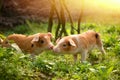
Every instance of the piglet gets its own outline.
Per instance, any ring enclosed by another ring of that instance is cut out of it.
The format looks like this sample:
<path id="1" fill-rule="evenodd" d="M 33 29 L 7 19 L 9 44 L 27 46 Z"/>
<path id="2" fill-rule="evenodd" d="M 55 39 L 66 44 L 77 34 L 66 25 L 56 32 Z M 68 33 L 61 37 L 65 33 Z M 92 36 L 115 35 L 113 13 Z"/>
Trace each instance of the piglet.
<path id="1" fill-rule="evenodd" d="M 14 43 L 16 43 L 20 49 L 24 52 L 31 53 L 29 54 L 35 55 L 33 54 L 38 54 L 45 50 L 52 49 L 53 47 L 53 45 L 51 41 L 52 35 L 49 31 L 48 33 L 38 33 L 33 35 L 25 36 L 27 35 L 18 34 L 14 34 L 10 35 L 2 42 L 2 46 L 5 47 L 11 47 L 11 42 Z"/>
<path id="2" fill-rule="evenodd" d="M 92 30 L 88 30 L 88 31 L 81 34 L 72 35 L 63 37 L 62 39 L 59 39 L 55 42 L 57 43 L 55 47 L 54 45 L 53 51 L 57 53 L 61 53 L 66 54 L 66 53 L 68 54 L 72 54 L 74 57 L 74 61 L 78 60 L 77 59 L 77 54 L 80 53 L 81 53 L 81 62 L 85 61 L 87 56 L 87 53 L 92 50 L 92 49 L 96 47 L 101 51 L 103 55 L 105 55 L 105 51 L 103 47 L 103 44 L 100 38 L 100 34 Z"/>

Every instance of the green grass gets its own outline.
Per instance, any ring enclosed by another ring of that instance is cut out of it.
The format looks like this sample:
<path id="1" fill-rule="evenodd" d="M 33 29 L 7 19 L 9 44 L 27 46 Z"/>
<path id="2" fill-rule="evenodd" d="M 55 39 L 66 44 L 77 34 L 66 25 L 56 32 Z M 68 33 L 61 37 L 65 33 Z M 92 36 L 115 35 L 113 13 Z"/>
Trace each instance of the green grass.
<path id="1" fill-rule="evenodd" d="M 92 29 L 100 33 L 104 46 L 106 53 L 105 60 L 101 60 L 101 58 L 100 51 L 96 50 L 93 50 L 92 53 L 85 63 L 80 63 L 80 54 L 76 63 L 74 63 L 72 55 L 58 55 L 54 53 L 51 51 L 46 51 L 32 59 L 29 54 L 18 53 L 16 50 L 9 48 L 11 49 L 5 48 L 0 48 L 0 79 L 3 80 L 40 80 L 38 79 L 45 80 L 119 80 L 120 78 L 120 34 L 120 30 L 119 25 L 107 25 L 88 23 L 83 23 L 81 27 L 81 33 L 90 29 Z M 47 32 L 47 24 L 40 24 L 27 22 L 27 24 L 25 25 L 21 25 L 14 29 L 15 30 L 5 32 L 4 34 L 7 35 L 13 33 L 32 34 L 39 32 Z M 69 31 L 69 24 L 67 24 L 67 31 Z M 53 34 L 54 36 L 54 31 L 56 30 L 53 30 Z M 53 26 L 56 27 L 56 25 Z"/>

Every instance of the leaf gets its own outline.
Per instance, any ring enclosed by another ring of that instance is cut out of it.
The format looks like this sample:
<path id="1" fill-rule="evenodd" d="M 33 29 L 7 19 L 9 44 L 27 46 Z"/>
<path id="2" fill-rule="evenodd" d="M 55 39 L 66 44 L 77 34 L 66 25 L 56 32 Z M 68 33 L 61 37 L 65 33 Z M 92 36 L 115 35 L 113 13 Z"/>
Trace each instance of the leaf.
<path id="1" fill-rule="evenodd" d="M 114 67 L 112 66 L 107 70 L 107 74 L 110 74 L 112 71 Z"/>
<path id="2" fill-rule="evenodd" d="M 90 71 L 96 73 L 97 71 L 97 70 L 93 68 L 89 68 Z"/>
<path id="3" fill-rule="evenodd" d="M 0 34 L 0 38 L 5 39 L 6 37 L 4 35 Z"/>

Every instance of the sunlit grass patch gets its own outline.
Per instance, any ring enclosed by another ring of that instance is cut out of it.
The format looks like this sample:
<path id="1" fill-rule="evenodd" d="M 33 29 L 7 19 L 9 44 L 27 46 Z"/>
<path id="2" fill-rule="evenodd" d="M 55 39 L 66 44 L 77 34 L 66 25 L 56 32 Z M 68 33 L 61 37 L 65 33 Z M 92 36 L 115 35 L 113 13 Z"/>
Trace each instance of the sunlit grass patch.
<path id="1" fill-rule="evenodd" d="M 1 48 L 0 46 L 0 77 L 2 80 L 9 79 L 21 79 L 30 80 L 32 79 L 37 80 L 41 79 L 42 80 L 59 80 L 57 79 L 66 80 L 110 80 L 119 80 L 120 70 L 120 38 L 119 27 L 115 25 L 106 25 L 98 24 L 82 23 L 81 28 L 81 33 L 88 30 L 92 29 L 101 34 L 101 36 L 106 53 L 105 59 L 103 60 L 101 60 L 102 56 L 101 52 L 97 49 L 93 50 L 90 55 L 84 63 L 82 63 L 80 62 L 81 58 L 81 56 L 79 53 L 78 59 L 76 63 L 74 63 L 73 56 L 68 54 L 64 55 L 63 54 L 61 55 L 56 53 L 52 51 L 45 51 L 42 53 L 38 55 L 37 54 L 35 58 L 31 58 L 30 54 L 22 53 L 17 53 L 17 51 L 13 49 L 9 48 Z M 28 28 L 28 25 L 24 25 L 18 26 L 20 28 L 16 29 L 16 28 L 8 33 L 7 31 L 6 34 L 16 33 L 29 34 L 33 34 L 39 32 L 47 32 L 47 24 L 41 24 L 28 22 L 29 26 Z M 55 35 L 54 33 L 57 25 L 56 24 L 52 27 L 54 27 L 52 34 Z M 68 26 L 67 29 L 68 33 L 70 30 L 69 23 L 65 25 Z"/>

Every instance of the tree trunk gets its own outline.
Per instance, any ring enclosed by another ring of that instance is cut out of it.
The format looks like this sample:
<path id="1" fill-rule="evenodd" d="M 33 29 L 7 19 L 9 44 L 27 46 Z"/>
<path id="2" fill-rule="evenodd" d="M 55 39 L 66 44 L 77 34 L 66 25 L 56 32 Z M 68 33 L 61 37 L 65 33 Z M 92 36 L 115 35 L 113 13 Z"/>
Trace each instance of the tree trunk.
<path id="1" fill-rule="evenodd" d="M 71 28 L 71 34 L 74 34 L 74 27 L 72 17 L 69 10 L 66 5 L 65 0 L 63 0 L 63 4 L 68 14 L 69 20 L 70 18 Z"/>
<path id="2" fill-rule="evenodd" d="M 77 32 L 79 35 L 80 33 L 81 21 L 82 19 L 84 7 L 84 0 L 81 0 L 81 11 L 79 15 L 78 23 L 78 27 Z"/>
<path id="3" fill-rule="evenodd" d="M 60 0 L 60 4 L 61 8 L 60 12 L 61 20 L 62 28 L 60 32 L 60 35 L 58 36 L 62 37 L 63 34 L 63 32 L 66 37 L 68 34 L 65 27 L 65 21 L 66 23 L 65 18 L 65 16 L 63 4 L 63 0 Z"/>
<path id="4" fill-rule="evenodd" d="M 55 7 L 55 11 L 57 15 L 58 21 L 57 30 L 56 28 L 55 36 L 55 40 L 59 37 L 60 31 L 61 20 L 60 17 L 59 13 L 56 7 L 56 4 Z"/>
<path id="5" fill-rule="evenodd" d="M 49 17 L 48 28 L 48 32 L 52 32 L 53 21 L 54 9 L 55 11 L 54 4 L 54 0 L 50 1 L 51 3 L 51 8 Z"/>

